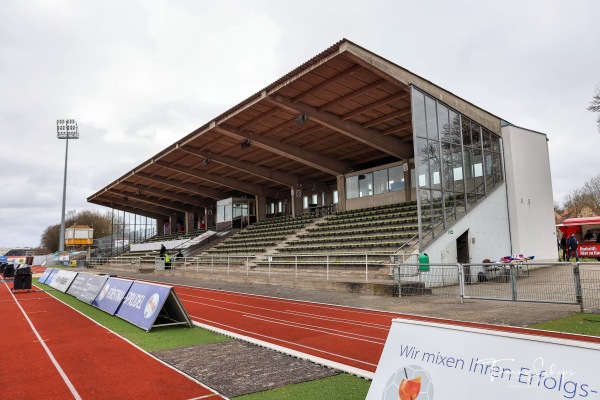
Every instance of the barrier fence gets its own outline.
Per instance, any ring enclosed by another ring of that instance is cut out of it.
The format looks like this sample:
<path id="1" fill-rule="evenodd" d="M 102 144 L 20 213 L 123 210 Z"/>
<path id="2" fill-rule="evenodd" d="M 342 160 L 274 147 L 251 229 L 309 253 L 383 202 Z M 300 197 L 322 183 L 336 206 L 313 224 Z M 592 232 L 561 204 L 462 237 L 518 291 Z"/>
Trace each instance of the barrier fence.
<path id="1" fill-rule="evenodd" d="M 522 263 L 504 264 L 491 263 L 485 264 L 407 264 L 395 266 L 394 278 L 397 283 L 399 295 L 425 295 L 449 297 L 459 297 L 463 299 L 470 299 L 551 303 L 579 305 L 582 311 L 600 312 L 600 263 L 545 263 L 523 262 Z"/>

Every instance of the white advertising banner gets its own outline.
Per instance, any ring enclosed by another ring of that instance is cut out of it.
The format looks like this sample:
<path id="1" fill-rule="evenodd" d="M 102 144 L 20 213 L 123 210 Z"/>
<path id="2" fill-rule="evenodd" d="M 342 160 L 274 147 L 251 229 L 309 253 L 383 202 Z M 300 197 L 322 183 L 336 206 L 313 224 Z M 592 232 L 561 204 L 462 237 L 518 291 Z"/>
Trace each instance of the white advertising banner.
<path id="1" fill-rule="evenodd" d="M 62 292 L 66 292 L 71 284 L 75 280 L 77 273 L 72 271 L 64 270 L 59 270 L 53 280 L 48 285 Z"/>
<path id="2" fill-rule="evenodd" d="M 600 377 L 597 366 L 600 355 L 600 343 L 596 341 L 581 341 L 560 338 L 560 334 L 539 335 L 510 332 L 510 328 L 493 330 L 439 323 L 400 319 L 394 319 L 367 398 L 373 400 L 444 400 L 465 399 L 508 400 L 600 399 Z"/>

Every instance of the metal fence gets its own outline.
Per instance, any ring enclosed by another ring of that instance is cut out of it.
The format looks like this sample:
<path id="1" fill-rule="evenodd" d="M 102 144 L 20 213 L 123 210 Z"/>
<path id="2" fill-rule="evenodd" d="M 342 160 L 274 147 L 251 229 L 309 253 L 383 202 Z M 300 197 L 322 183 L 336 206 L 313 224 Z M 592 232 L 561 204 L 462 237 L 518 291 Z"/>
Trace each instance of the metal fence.
<path id="1" fill-rule="evenodd" d="M 523 262 L 510 264 L 407 264 L 395 266 L 394 278 L 397 283 L 399 295 L 426 295 L 488 300 L 537 302 L 579 305 L 582 311 L 600 312 L 600 263 L 545 263 Z"/>

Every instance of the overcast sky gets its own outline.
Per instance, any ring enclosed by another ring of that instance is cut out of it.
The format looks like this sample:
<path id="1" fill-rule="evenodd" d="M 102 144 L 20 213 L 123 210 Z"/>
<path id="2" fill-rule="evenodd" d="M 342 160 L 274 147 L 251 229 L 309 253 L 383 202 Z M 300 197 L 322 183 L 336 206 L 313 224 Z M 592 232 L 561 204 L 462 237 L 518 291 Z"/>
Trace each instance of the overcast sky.
<path id="1" fill-rule="evenodd" d="M 586 110 L 600 81 L 600 0 L 517 0 L 513 1 L 435 0 L 305 1 L 102 0 L 0 0 L 0 128 L 1 140 L 0 247 L 37 246 L 45 227 L 60 223 L 65 152 L 65 141 L 56 138 L 56 119 L 73 118 L 78 122 L 80 138 L 69 142 L 66 210 L 106 209 L 87 203 L 85 199 L 147 159 L 344 38 L 351 41 L 423 77 L 515 125 L 545 133 L 549 141 L 554 200 L 562 202 L 563 196 L 600 172 L 600 138 L 593 113 Z"/>

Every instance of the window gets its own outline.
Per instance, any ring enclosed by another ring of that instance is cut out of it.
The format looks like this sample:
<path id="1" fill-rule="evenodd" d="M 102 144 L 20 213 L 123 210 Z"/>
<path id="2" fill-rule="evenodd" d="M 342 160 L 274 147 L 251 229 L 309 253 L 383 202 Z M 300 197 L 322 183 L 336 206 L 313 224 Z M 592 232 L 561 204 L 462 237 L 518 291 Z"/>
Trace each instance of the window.
<path id="1" fill-rule="evenodd" d="M 358 176 L 353 176 L 351 177 L 347 177 L 346 180 L 346 198 L 349 199 L 357 198 L 359 197 L 359 193 Z"/>
<path id="2" fill-rule="evenodd" d="M 399 191 L 404 190 L 405 185 L 404 178 L 404 172 L 402 166 L 395 166 L 397 167 L 392 167 L 388 169 L 388 173 L 389 191 Z"/>
<path id="3" fill-rule="evenodd" d="M 367 174 L 362 174 L 358 176 L 359 188 L 359 193 L 360 197 L 363 197 L 373 195 L 373 174 L 371 173 L 365 173 Z"/>
<path id="4" fill-rule="evenodd" d="M 339 200 L 338 195 L 338 191 L 336 190 L 334 191 L 333 192 L 333 204 L 338 204 Z"/>
<path id="5" fill-rule="evenodd" d="M 304 209 L 308 209 L 309 206 L 307 205 L 309 204 L 308 200 L 308 196 L 304 196 L 303 199 L 303 207 Z"/>
<path id="6" fill-rule="evenodd" d="M 373 174 L 373 178 L 374 194 L 379 194 L 388 192 L 388 169 L 376 171 Z"/>

